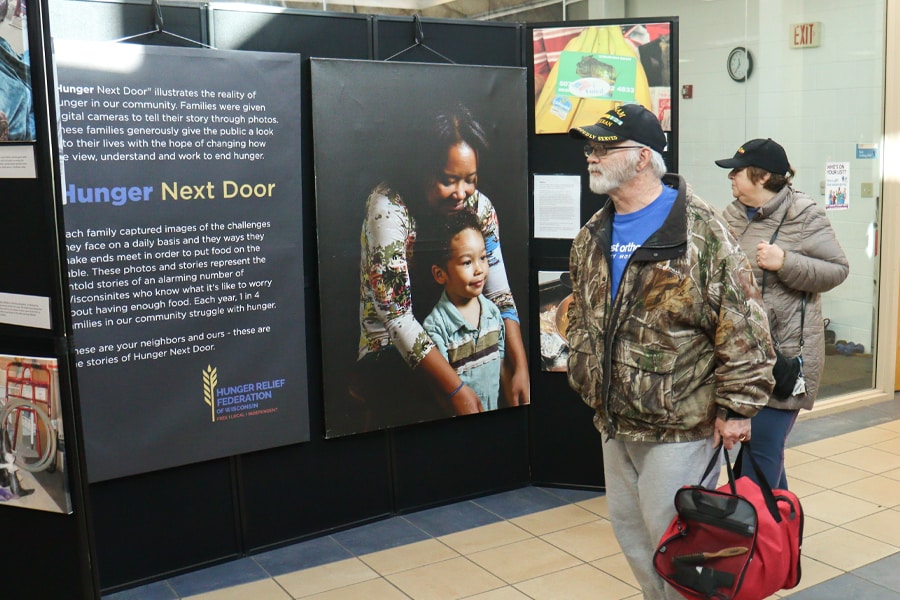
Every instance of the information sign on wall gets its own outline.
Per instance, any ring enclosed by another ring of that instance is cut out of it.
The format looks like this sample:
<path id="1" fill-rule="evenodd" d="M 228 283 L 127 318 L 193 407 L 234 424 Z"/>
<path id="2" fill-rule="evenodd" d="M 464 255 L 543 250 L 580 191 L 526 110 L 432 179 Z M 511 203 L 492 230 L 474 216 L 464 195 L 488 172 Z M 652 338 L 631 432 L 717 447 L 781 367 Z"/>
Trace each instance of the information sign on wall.
<path id="1" fill-rule="evenodd" d="M 57 41 L 56 46 L 65 205 L 65 242 L 78 386 L 90 480 L 96 481 L 309 440 L 305 346 L 300 175 L 300 56 L 294 55 Z"/>

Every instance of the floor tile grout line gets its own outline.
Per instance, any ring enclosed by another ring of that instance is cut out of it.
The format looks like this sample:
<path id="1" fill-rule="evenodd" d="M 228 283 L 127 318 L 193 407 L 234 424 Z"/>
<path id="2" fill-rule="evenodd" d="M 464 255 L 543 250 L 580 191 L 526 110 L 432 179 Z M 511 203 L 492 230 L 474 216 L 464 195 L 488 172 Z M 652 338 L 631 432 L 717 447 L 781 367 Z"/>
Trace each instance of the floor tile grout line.
<path id="1" fill-rule="evenodd" d="M 590 561 L 586 561 L 576 556 L 575 556 L 563 549 L 549 541 L 543 539 L 543 535 L 546 535 L 552 533 L 554 533 L 562 530 L 557 530 L 549 532 L 546 534 L 537 535 L 539 534 L 534 534 L 528 531 L 512 522 L 512 518 L 506 518 L 501 515 L 496 515 L 499 517 L 522 530 L 533 538 L 538 538 L 547 543 L 552 545 L 559 550 L 566 553 L 567 554 L 577 560 L 583 565 L 587 565 L 599 571 L 611 576 L 615 578 L 615 576 L 601 569 L 590 564 Z M 846 531 L 853 531 L 851 530 L 846 529 L 842 526 L 851 523 L 860 519 L 855 519 L 854 521 L 851 521 L 845 524 L 837 525 L 832 524 L 826 522 L 826 524 L 831 525 L 830 529 L 836 529 L 834 528 L 840 529 Z M 842 574 L 852 574 L 852 571 L 845 571 L 840 567 L 834 565 L 830 565 L 827 563 L 822 562 L 822 564 L 824 564 L 838 570 L 842 572 Z M 879 473 L 866 471 L 867 475 L 868 476 L 861 478 L 864 479 L 871 476 L 877 476 L 881 474 Z M 881 512 L 883 512 L 887 510 L 892 510 L 892 507 L 884 507 L 883 509 L 871 514 L 877 514 Z M 568 501 L 564 498 L 559 498 L 559 499 L 572 505 L 576 505 L 579 503 L 571 501 Z M 880 540 L 877 540 L 877 538 L 871 538 L 871 536 L 863 536 L 866 537 L 870 537 L 870 539 L 884 543 L 886 543 Z M 481 507 L 488 511 L 488 512 L 492 512 L 492 514 L 498 514 L 485 507 Z M 830 439 L 830 437 L 837 437 L 837 435 L 843 435 L 841 434 L 836 434 L 836 435 L 828 437 L 822 438 L 823 439 Z M 816 457 L 815 460 L 827 459 L 827 457 Z M 853 498 L 853 496 L 849 496 L 848 494 L 844 494 L 843 492 L 837 492 L 845 496 L 847 496 Z M 508 586 L 511 587 L 515 587 L 515 584 L 509 582 Z M 870 447 L 870 445 L 861 445 L 860 448 Z M 605 518 L 601 515 L 597 515 L 598 519 L 603 519 Z M 520 515 L 517 517 L 512 517 L 515 518 L 519 518 L 523 516 L 527 516 L 527 514 L 525 515 Z M 850 465 L 846 465 L 844 466 L 848 466 L 852 468 L 857 468 Z M 480 567 L 480 565 L 479 565 L 473 561 L 472 561 L 475 565 Z M 440 536 L 431 536 L 436 539 Z M 593 511 L 588 511 L 595 515 L 598 513 L 593 513 Z M 502 580 L 502 578 L 501 578 L 495 574 L 491 573 L 496 576 Z M 625 584 L 631 586 L 628 583 L 623 581 Z M 468 555 L 462 555 L 467 558 L 468 558 Z M 859 518 L 861 519 L 866 517 L 864 516 Z M 568 567 L 569 569 L 572 568 L 576 568 L 574 567 Z M 542 509 L 545 510 L 552 510 L 550 509 Z M 519 591 L 518 588 L 514 588 Z M 535 514 L 533 513 L 527 513 L 530 514 Z M 835 462 L 837 461 L 833 461 L 831 462 Z M 810 483 L 812 482 L 808 482 L 806 483 Z M 847 483 L 851 483 L 853 482 L 849 482 Z M 540 512 L 542 511 L 538 511 L 536 512 Z M 866 516 L 870 516 L 872 515 L 868 515 Z M 861 534 L 859 535 L 863 535 L 865 534 Z M 810 560 L 814 560 L 816 559 L 812 559 Z M 816 562 L 820 562 L 822 561 L 818 561 Z M 563 569 L 561 570 L 565 570 L 567 569 Z M 840 464 L 842 463 L 837 463 Z M 860 469 L 863 470 L 865 469 Z M 815 485 L 817 484 L 812 484 Z M 865 499 L 860 499 L 863 500 Z M 464 531 L 466 530 L 461 530 Z M 429 532 L 424 532 L 427 533 Z M 855 533 L 857 532 L 852 532 Z M 870 564 L 872 563 L 867 563 Z"/>
<path id="2" fill-rule="evenodd" d="M 856 573 L 846 573 L 865 581 L 869 583 L 877 586 L 896 594 L 900 593 L 900 589 L 896 589 L 885 586 L 880 582 L 863 576 Z"/>
<path id="3" fill-rule="evenodd" d="M 294 596 L 274 577 L 271 577 L 272 582 L 280 589 L 290 598 L 294 600 Z"/>

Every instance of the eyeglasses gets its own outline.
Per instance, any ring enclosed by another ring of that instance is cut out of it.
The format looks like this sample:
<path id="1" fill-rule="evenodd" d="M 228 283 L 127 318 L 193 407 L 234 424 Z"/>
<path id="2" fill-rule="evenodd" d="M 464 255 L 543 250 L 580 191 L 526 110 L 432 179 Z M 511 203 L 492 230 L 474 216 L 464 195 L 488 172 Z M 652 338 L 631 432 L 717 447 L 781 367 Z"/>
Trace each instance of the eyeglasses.
<path id="1" fill-rule="evenodd" d="M 599 145 L 595 146 L 589 143 L 586 143 L 583 149 L 585 157 L 589 157 L 594 153 L 598 158 L 602 158 L 610 152 L 625 149 L 630 149 L 643 148 L 646 146 L 638 145 L 631 145 L 610 147 L 603 145 Z"/>

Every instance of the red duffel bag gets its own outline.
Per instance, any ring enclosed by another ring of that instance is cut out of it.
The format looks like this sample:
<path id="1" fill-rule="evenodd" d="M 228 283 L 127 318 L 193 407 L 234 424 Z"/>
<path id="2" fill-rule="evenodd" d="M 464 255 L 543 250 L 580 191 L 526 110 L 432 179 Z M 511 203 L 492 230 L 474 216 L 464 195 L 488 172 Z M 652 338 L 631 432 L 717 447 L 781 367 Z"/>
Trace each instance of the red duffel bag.
<path id="1" fill-rule="evenodd" d="M 800 581 L 800 550 L 802 538 L 803 515 L 798 496 L 787 490 L 772 490 L 749 451 L 749 442 L 744 442 L 737 460 L 741 464 L 746 459 L 756 472 L 760 485 L 745 475 L 735 479 L 728 455 L 724 449 L 728 483 L 714 490 L 699 486 L 684 486 L 675 495 L 676 516 L 662 537 L 654 556 L 654 567 L 661 577 L 687 598 L 694 600 L 762 600 L 779 590 L 795 587 Z M 717 451 L 700 481 L 704 480 L 720 462 Z"/>

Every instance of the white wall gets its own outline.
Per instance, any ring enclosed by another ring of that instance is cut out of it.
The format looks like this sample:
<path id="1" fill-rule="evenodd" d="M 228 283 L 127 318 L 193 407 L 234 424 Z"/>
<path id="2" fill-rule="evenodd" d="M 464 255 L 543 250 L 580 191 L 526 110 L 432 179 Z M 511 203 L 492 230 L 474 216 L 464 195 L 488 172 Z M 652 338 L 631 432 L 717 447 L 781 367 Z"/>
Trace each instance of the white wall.
<path id="1" fill-rule="evenodd" d="M 863 344 L 868 352 L 872 351 L 878 256 L 873 256 L 872 225 L 878 220 L 877 199 L 881 194 L 881 150 L 883 126 L 885 0 L 626 0 L 626 18 L 679 16 L 679 78 L 675 92 L 684 84 L 693 84 L 693 99 L 679 100 L 679 170 L 702 198 L 723 209 L 732 199 L 726 170 L 714 166 L 714 160 L 731 156 L 745 140 L 769 136 L 784 146 L 797 175 L 793 185 L 824 204 L 822 189 L 826 162 L 850 162 L 850 209 L 828 213 L 850 263 L 850 275 L 845 283 L 823 297 L 824 313 L 831 321 L 838 338 Z M 732 82 L 726 71 L 726 57 L 734 46 L 748 46 L 754 58 L 753 74 L 746 83 Z M 822 22 L 821 47 L 808 49 L 790 48 L 791 23 Z M 857 143 L 878 143 L 878 160 L 855 159 Z M 860 198 L 862 182 L 873 183 L 874 198 Z"/>

